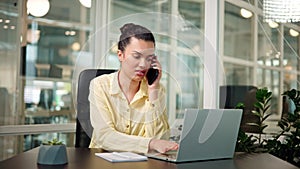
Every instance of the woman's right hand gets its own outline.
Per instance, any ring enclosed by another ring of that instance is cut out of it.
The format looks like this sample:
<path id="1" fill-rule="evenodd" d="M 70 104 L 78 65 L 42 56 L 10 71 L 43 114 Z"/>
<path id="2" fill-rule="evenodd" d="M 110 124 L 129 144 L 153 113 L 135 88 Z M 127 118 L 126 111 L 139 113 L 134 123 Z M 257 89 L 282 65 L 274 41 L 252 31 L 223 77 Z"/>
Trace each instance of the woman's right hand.
<path id="1" fill-rule="evenodd" d="M 160 153 L 165 153 L 172 150 L 177 150 L 179 147 L 180 146 L 176 143 L 171 141 L 155 139 L 152 139 L 149 144 L 149 150 L 154 150 Z"/>

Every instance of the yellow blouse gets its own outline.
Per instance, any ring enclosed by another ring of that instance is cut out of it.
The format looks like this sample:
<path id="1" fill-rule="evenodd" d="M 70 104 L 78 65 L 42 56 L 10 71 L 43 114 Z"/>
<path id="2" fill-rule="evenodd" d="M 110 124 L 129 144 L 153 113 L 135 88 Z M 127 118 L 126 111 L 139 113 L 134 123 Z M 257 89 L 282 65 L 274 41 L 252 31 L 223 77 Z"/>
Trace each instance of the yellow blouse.
<path id="1" fill-rule="evenodd" d="M 93 79 L 90 84 L 90 92 L 89 96 L 90 106 L 90 115 L 91 123 L 94 129 L 89 148 L 101 148 L 110 151 L 130 151 L 140 153 L 148 153 L 148 144 L 152 138 L 158 138 L 160 139 L 167 138 L 169 134 L 169 128 L 168 119 L 166 114 L 165 93 L 165 89 L 162 87 L 159 88 L 159 98 L 152 102 L 150 102 L 148 98 L 148 93 L 147 82 L 144 78 L 141 83 L 139 91 L 137 92 L 132 101 L 128 104 L 127 100 L 121 90 L 118 83 L 118 72 L 102 75 Z"/>

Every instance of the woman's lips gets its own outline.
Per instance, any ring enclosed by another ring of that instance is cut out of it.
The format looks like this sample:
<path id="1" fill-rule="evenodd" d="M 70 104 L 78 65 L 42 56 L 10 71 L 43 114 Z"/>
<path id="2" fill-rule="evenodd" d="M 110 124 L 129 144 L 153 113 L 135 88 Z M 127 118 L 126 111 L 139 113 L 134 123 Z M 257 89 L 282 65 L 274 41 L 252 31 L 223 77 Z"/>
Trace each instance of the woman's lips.
<path id="1" fill-rule="evenodd" d="M 138 76 L 145 76 L 146 71 L 144 70 L 137 70 L 136 73 Z"/>

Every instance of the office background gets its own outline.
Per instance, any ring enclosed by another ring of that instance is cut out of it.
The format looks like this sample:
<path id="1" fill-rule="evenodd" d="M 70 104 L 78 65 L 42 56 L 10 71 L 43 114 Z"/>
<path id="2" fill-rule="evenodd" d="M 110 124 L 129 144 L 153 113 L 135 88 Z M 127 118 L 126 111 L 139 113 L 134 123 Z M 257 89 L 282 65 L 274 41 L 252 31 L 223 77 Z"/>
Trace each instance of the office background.
<path id="1" fill-rule="evenodd" d="M 265 23 L 263 15 L 263 0 L 160 0 L 156 1 L 148 0 L 121 0 L 91 1 L 91 8 L 77 0 L 49 0 L 50 8 L 46 15 L 37 18 L 33 13 L 28 13 L 26 0 L 1 0 L 0 5 L 0 130 L 0 161 L 14 155 L 40 145 L 42 141 L 55 137 L 64 141 L 69 147 L 74 145 L 75 120 L 76 116 L 76 78 L 79 71 L 86 68 L 110 68 L 117 69 L 119 65 L 115 46 L 119 33 L 118 27 L 127 22 L 134 21 L 144 24 L 156 33 L 157 51 L 165 72 L 162 82 L 167 87 L 169 116 L 171 123 L 181 116 L 182 110 L 187 107 L 202 108 L 210 104 L 214 107 L 218 107 L 218 93 L 220 85 L 244 85 L 262 87 L 267 87 L 273 92 L 272 109 L 274 113 L 269 122 L 276 131 L 276 125 L 271 121 L 281 117 L 282 101 L 281 92 L 298 87 L 299 69 L 299 39 L 300 23 Z M 207 69 L 216 69 L 216 73 L 209 75 L 216 82 L 212 84 L 205 82 Z M 207 41 L 214 51 L 204 51 Z M 216 62 L 210 65 L 209 56 Z M 165 16 L 171 18 L 166 20 L 161 21 Z"/>

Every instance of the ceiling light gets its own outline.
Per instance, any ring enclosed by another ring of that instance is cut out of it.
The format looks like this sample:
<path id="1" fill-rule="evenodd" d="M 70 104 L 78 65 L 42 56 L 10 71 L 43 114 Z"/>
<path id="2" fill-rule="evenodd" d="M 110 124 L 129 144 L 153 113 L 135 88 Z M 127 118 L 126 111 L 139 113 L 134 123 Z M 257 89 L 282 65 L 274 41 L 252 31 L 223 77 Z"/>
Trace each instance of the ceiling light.
<path id="1" fill-rule="evenodd" d="M 241 8 L 240 13 L 244 18 L 248 18 L 252 17 L 253 13 L 252 15 L 252 12 L 243 8 Z"/>
<path id="2" fill-rule="evenodd" d="M 4 21 L 6 22 L 4 23 L 10 23 L 10 20 L 8 19 Z"/>
<path id="3" fill-rule="evenodd" d="M 278 23 L 270 20 L 266 22 L 268 23 L 268 25 L 272 28 L 276 28 L 280 25 Z"/>
<path id="4" fill-rule="evenodd" d="M 88 8 L 91 8 L 91 0 L 79 0 L 80 3 L 84 6 Z"/>
<path id="5" fill-rule="evenodd" d="M 76 32 L 74 31 L 70 31 L 70 36 L 72 36 L 76 35 Z"/>
<path id="6" fill-rule="evenodd" d="M 45 15 L 49 12 L 50 6 L 50 4 L 48 0 L 28 0 L 27 3 L 27 7 L 28 13 L 29 13 L 34 16 L 37 17 L 41 17 Z"/>
<path id="7" fill-rule="evenodd" d="M 81 47 L 81 46 L 78 42 L 74 42 L 71 47 L 73 51 L 79 51 Z"/>
<path id="8" fill-rule="evenodd" d="M 299 32 L 293 29 L 290 29 L 289 32 L 291 36 L 296 37 L 299 35 Z"/>
<path id="9" fill-rule="evenodd" d="M 65 31 L 65 35 L 69 36 L 73 36 L 77 34 L 76 33 L 75 31 Z"/>

